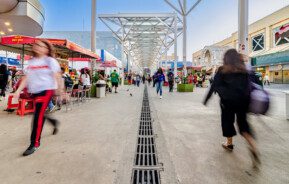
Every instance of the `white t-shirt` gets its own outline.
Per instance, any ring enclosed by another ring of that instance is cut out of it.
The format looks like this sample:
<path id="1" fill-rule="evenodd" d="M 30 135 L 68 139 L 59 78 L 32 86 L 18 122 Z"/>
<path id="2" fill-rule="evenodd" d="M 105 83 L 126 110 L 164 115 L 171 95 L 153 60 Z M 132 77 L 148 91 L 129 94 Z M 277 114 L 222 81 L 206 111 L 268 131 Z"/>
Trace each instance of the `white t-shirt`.
<path id="1" fill-rule="evenodd" d="M 28 91 L 31 93 L 38 93 L 47 90 L 52 90 L 57 89 L 57 83 L 55 80 L 54 74 L 60 72 L 60 66 L 57 61 L 53 58 L 49 57 L 45 57 L 41 58 L 34 58 L 30 60 L 29 60 L 27 68 L 24 71 L 27 77 L 27 83 Z"/>
<path id="2" fill-rule="evenodd" d="M 87 74 L 81 74 L 80 78 L 81 77 L 82 84 L 85 85 L 90 85 L 90 76 Z"/>

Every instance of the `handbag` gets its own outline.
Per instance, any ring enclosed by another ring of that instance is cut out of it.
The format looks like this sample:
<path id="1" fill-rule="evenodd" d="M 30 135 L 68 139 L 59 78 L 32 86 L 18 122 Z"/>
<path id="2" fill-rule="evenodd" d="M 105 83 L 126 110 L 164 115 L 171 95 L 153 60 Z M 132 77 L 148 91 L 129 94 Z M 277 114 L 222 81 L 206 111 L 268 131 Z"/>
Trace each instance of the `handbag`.
<path id="1" fill-rule="evenodd" d="M 250 99 L 249 108 L 249 112 L 256 114 L 259 114 L 264 115 L 268 112 L 270 105 L 270 98 L 269 93 L 262 88 L 263 87 L 259 85 L 250 81 L 249 83 L 250 87 Z"/>

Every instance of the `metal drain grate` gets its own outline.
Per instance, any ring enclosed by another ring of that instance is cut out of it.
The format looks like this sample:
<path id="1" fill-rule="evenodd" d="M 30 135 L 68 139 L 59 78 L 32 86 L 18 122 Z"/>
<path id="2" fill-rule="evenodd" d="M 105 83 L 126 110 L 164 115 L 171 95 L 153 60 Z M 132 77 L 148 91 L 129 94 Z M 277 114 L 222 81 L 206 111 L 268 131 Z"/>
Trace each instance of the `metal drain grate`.
<path id="1" fill-rule="evenodd" d="M 160 174 L 158 170 L 146 170 L 138 169 L 133 171 L 133 180 L 132 184 L 160 184 Z"/>
<path id="2" fill-rule="evenodd" d="M 139 136 L 152 136 L 153 134 L 153 130 L 152 125 L 150 121 L 143 121 L 140 123 L 139 132 Z"/>
<path id="3" fill-rule="evenodd" d="M 135 165 L 138 166 L 157 166 L 157 159 L 155 147 L 154 142 L 154 138 L 152 137 L 139 137 L 138 140 L 137 148 L 136 152 Z"/>
<path id="4" fill-rule="evenodd" d="M 155 140 L 152 122 L 151 112 L 150 108 L 148 95 L 147 86 L 145 86 L 140 119 L 140 123 L 138 132 L 138 136 L 134 163 L 134 167 L 131 180 L 132 184 L 161 184 L 160 177 L 160 173 L 161 167 L 158 161 L 156 148 L 155 144 Z"/>

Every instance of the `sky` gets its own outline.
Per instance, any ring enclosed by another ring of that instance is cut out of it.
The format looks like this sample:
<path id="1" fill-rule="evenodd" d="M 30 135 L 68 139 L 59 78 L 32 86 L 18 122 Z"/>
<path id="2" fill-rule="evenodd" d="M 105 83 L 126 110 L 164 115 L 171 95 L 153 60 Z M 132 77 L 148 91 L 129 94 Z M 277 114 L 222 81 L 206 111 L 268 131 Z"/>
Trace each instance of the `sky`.
<path id="1" fill-rule="evenodd" d="M 188 60 L 191 60 L 192 54 L 208 45 L 218 42 L 228 37 L 238 29 L 238 0 L 202 0 L 200 4 L 194 9 L 188 17 L 188 25 L 187 32 L 188 36 L 187 41 L 187 54 Z M 40 0 L 45 9 L 45 20 L 44 31 L 90 31 L 91 5 L 91 0 Z M 97 0 L 97 14 L 131 13 L 164 13 L 173 12 L 173 9 L 162 0 Z M 252 23 L 284 7 L 289 5 L 289 0 L 249 0 L 249 23 Z M 178 40 L 178 54 L 181 59 L 182 56 L 182 36 Z M 103 31 L 108 30 L 99 20 L 96 26 L 97 31 Z M 187 0 L 188 4 L 188 7 L 195 3 L 197 0 Z M 177 6 L 177 0 L 169 0 Z M 169 54 L 173 51 L 173 47 L 169 52 Z"/>

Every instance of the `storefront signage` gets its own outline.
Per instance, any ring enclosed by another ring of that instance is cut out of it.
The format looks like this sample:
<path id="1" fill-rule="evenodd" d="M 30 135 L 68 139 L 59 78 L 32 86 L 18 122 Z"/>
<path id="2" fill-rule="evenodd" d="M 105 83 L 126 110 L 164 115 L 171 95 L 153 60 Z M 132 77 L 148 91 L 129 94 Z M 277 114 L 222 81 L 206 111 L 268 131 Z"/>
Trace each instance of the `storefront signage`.
<path id="1" fill-rule="evenodd" d="M 7 37 L 2 37 L 1 43 L 7 45 L 23 44 L 30 44 L 34 43 L 35 39 L 36 38 L 31 37 L 21 36 L 9 36 Z"/>

